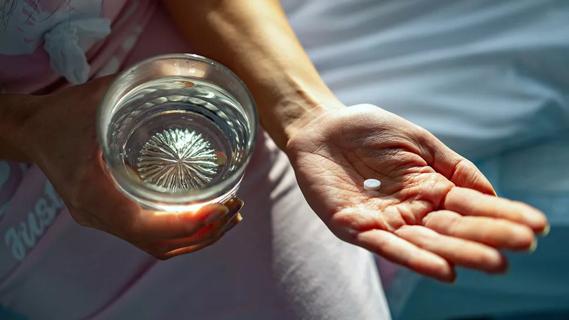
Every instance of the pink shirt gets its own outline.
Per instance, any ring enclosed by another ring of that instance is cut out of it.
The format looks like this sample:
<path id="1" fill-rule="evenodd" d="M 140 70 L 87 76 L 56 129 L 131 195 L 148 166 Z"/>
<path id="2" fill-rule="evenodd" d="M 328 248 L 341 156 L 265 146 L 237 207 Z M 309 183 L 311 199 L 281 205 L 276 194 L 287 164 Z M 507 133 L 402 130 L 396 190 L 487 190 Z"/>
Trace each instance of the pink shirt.
<path id="1" fill-rule="evenodd" d="M 63 76 L 53 70 L 54 55 L 50 58 L 45 49 L 45 40 L 50 31 L 59 27 L 68 33 L 57 39 L 61 43 L 77 41 L 84 49 L 87 62 L 90 67 L 89 77 L 116 72 L 126 61 L 127 56 L 137 42 L 139 35 L 148 22 L 156 7 L 156 3 L 152 0 L 130 1 L 126 6 L 127 0 L 105 1 L 60 0 L 36 1 L 28 0 L 24 1 L 15 1 L 12 13 L 5 12 L 3 19 L 8 22 L 3 31 L 0 27 L 0 34 L 10 34 L 11 43 L 5 43 L 0 46 L 0 93 L 20 93 L 49 92 L 67 84 Z M 84 20 L 85 24 L 97 19 L 96 28 L 102 28 L 105 22 L 113 27 L 110 34 L 92 35 L 73 25 L 66 27 L 69 21 L 81 25 Z M 13 39 L 24 39 L 20 45 Z M 25 46 L 31 42 L 33 46 Z M 92 3 L 99 3 L 98 7 Z M 82 42 L 81 37 L 87 39 Z"/>

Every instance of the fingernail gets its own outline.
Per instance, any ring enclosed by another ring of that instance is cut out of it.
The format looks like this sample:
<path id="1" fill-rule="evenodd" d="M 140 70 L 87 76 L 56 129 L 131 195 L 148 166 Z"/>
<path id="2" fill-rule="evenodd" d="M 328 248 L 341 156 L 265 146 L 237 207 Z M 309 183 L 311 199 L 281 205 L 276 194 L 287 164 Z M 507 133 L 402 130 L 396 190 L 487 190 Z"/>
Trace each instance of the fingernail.
<path id="1" fill-rule="evenodd" d="M 231 216 L 227 221 L 226 226 L 232 225 L 240 223 L 243 219 L 242 215 L 238 212 L 237 212 Z"/>
<path id="2" fill-rule="evenodd" d="M 543 237 L 547 236 L 550 232 L 551 228 L 549 224 L 547 224 L 543 230 L 539 235 L 539 236 Z"/>
<path id="3" fill-rule="evenodd" d="M 222 205 L 218 205 L 209 213 L 204 221 L 206 225 L 208 225 L 214 222 L 228 214 L 229 210 L 228 208 Z"/>
<path id="4" fill-rule="evenodd" d="M 537 248 L 537 246 L 538 244 L 536 239 L 534 239 L 528 250 L 529 253 L 534 253 Z"/>
<path id="5" fill-rule="evenodd" d="M 237 198 L 232 198 L 227 201 L 223 204 L 228 208 L 230 212 L 237 212 L 243 207 L 244 203 L 243 201 Z"/>

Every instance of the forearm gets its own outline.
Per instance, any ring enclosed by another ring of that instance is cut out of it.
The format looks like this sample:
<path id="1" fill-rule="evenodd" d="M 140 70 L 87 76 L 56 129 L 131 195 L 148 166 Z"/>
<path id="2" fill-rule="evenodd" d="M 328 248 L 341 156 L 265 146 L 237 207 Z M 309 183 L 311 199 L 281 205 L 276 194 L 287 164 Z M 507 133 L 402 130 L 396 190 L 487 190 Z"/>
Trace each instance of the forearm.
<path id="1" fill-rule="evenodd" d="M 30 101 L 30 96 L 22 95 L 0 95 L 0 160 L 25 161 L 31 161 L 28 154 L 27 146 L 25 142 L 25 131 L 26 125 L 34 112 L 34 108 Z"/>
<path id="2" fill-rule="evenodd" d="M 228 66 L 242 78 L 251 90 L 256 101 L 262 124 L 279 146 L 284 149 L 287 141 L 302 125 L 327 108 L 332 108 L 342 106 L 321 79 L 290 27 L 278 1 L 274 0 L 205 0 L 199 1 L 169 0 L 165 2 L 176 23 L 191 43 L 196 52 L 217 60 Z"/>

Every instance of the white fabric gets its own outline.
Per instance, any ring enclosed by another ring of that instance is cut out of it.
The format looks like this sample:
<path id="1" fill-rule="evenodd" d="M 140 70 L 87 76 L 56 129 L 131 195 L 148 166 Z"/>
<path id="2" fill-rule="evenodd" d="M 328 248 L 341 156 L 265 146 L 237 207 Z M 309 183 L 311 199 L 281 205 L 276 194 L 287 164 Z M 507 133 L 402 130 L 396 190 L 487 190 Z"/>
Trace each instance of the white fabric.
<path id="1" fill-rule="evenodd" d="M 50 29 L 44 36 L 45 41 L 44 48 L 50 57 L 50 64 L 55 71 L 66 78 L 71 84 L 80 84 L 84 83 L 88 80 L 90 72 L 90 67 L 86 58 L 85 53 L 95 42 L 104 38 L 111 33 L 110 24 L 110 20 L 105 18 L 89 18 L 62 22 Z"/>
<path id="2" fill-rule="evenodd" d="M 13 0 L 4 0 L 0 2 L 0 54 L 13 55 L 29 54 L 33 53 L 43 40 L 43 35 L 55 26 L 64 21 L 98 17 L 100 16 L 102 0 L 93 0 L 89 1 L 77 0 L 51 0 L 35 1 Z"/>
<path id="3" fill-rule="evenodd" d="M 457 150 L 476 159 L 557 135 L 569 129 L 569 77 L 569 2 L 562 0 L 522 0 L 497 2 L 493 0 L 432 2 L 419 0 L 397 1 L 362 0 L 314 0 L 308 1 L 284 0 L 293 26 L 326 81 L 347 105 L 370 102 L 397 113 L 431 130 Z"/>

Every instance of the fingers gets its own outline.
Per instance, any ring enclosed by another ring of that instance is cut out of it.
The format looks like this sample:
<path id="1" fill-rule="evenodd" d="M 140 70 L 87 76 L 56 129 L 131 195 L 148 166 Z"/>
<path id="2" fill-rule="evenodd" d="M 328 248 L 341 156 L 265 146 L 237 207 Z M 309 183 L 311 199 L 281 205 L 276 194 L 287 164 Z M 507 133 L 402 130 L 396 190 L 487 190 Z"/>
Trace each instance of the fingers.
<path id="1" fill-rule="evenodd" d="M 223 206 L 227 209 L 227 213 L 220 217 L 208 215 L 207 220 L 201 220 L 206 222 L 200 228 L 191 230 L 191 232 L 182 236 L 169 238 L 170 239 L 160 238 L 145 242 L 147 244 L 142 246 L 147 252 L 160 259 L 167 259 L 179 255 L 199 250 L 214 243 L 218 240 L 228 231 L 240 222 L 242 218 L 238 211 L 242 208 L 243 202 L 235 197 L 225 202 Z M 202 212 L 206 206 L 198 212 Z"/>
<path id="2" fill-rule="evenodd" d="M 457 212 L 463 215 L 474 216 L 483 216 L 504 219 L 520 223 L 529 226 L 535 233 L 541 233 L 545 231 L 548 225 L 545 215 L 538 210 L 528 205 L 522 203 L 483 194 L 471 189 L 457 187 L 452 189 L 447 195 L 443 205 L 445 209 Z"/>
<path id="3" fill-rule="evenodd" d="M 168 259 L 177 256 L 193 252 L 198 251 L 213 244 L 223 237 L 223 235 L 243 220 L 242 216 L 238 212 L 225 226 L 225 227 L 218 232 L 213 235 L 200 240 L 196 242 L 192 241 L 185 244 L 181 242 L 180 247 L 167 252 L 160 258 L 164 259 Z"/>
<path id="4" fill-rule="evenodd" d="M 242 208 L 244 206 L 244 202 L 241 199 L 234 197 L 222 203 L 228 208 L 229 212 L 228 215 L 233 216 L 239 212 Z"/>
<path id="5" fill-rule="evenodd" d="M 481 243 L 497 248 L 517 250 L 530 250 L 534 244 L 534 235 L 529 227 L 505 220 L 492 218 L 471 216 L 462 216 L 456 212 L 446 211 L 435 211 L 427 215 L 423 220 L 424 226 L 437 232 L 445 235 Z"/>
<path id="6" fill-rule="evenodd" d="M 210 225 L 204 227 L 194 234 L 188 237 L 183 237 L 172 239 L 162 240 L 158 242 L 161 251 L 171 251 L 178 248 L 191 246 L 206 242 L 211 240 L 220 238 L 224 233 L 228 231 L 241 221 L 243 217 L 238 213 L 236 213 L 232 216 L 227 216 Z"/>
<path id="7" fill-rule="evenodd" d="M 210 204 L 201 208 L 196 212 L 185 212 L 181 213 L 167 212 L 141 212 L 132 227 L 132 231 L 135 235 L 139 235 L 147 239 L 170 239 L 186 237 L 190 237 L 200 229 L 217 221 L 225 221 L 224 219 L 230 218 L 242 208 L 243 202 L 235 197 L 227 201 L 223 204 Z"/>
<path id="8" fill-rule="evenodd" d="M 130 233 L 135 237 L 139 237 L 147 239 L 164 239 L 190 236 L 202 227 L 212 223 L 218 219 L 221 219 L 228 214 L 229 209 L 223 205 L 219 204 L 211 204 L 201 208 L 196 212 L 185 212 L 181 213 L 171 212 L 153 212 L 143 211 L 137 216 L 131 228 Z"/>
<path id="9" fill-rule="evenodd" d="M 435 170 L 443 175 L 457 186 L 461 187 L 474 189 L 486 194 L 493 195 L 497 194 L 489 181 L 473 163 L 458 154 L 448 147 L 437 138 L 429 133 L 424 142 L 428 149 L 432 160 L 430 164 Z"/>
<path id="10" fill-rule="evenodd" d="M 378 254 L 385 258 L 394 262 L 405 266 L 421 274 L 432 277 L 445 282 L 452 282 L 455 278 L 455 273 L 452 266 L 446 260 L 439 256 L 426 250 L 422 249 L 390 232 L 382 230 L 375 229 L 359 233 L 354 242 L 358 245 Z"/>
<path id="11" fill-rule="evenodd" d="M 507 266 L 507 261 L 496 249 L 474 242 L 440 234 L 432 230 L 422 226 L 404 226 L 395 232 L 397 235 L 421 248 L 434 253 L 455 264 L 474 269 L 477 269 L 488 272 L 502 272 L 506 270 Z"/>

